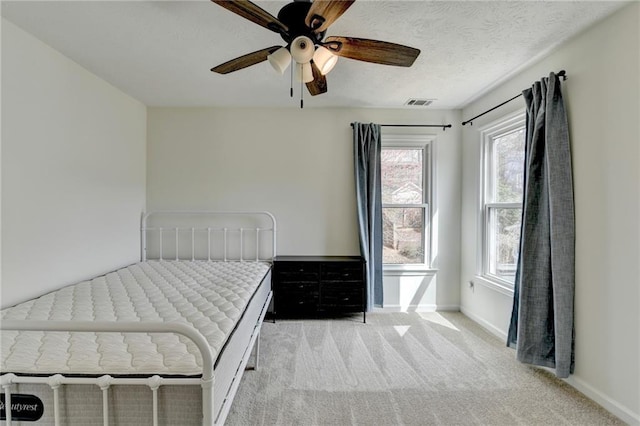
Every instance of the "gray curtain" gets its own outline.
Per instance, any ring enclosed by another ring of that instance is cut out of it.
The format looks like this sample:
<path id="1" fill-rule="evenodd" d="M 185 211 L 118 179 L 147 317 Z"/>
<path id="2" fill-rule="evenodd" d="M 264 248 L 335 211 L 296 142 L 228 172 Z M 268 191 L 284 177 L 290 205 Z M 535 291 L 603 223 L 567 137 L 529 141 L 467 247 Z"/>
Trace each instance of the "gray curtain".
<path id="1" fill-rule="evenodd" d="M 373 306 L 382 307 L 383 299 L 382 274 L 382 215 L 380 162 L 381 142 L 380 125 L 368 123 L 352 123 L 353 131 L 357 208 L 361 254 L 366 261 L 367 275 L 367 310 L 371 310 Z"/>
<path id="2" fill-rule="evenodd" d="M 575 243 L 573 190 L 568 126 L 559 79 L 553 72 L 548 78 L 544 78 L 523 92 L 526 105 L 526 141 L 524 195 L 521 230 L 520 251 L 516 274 L 513 309 L 507 344 L 516 348 L 517 359 L 524 363 L 555 368 L 557 377 L 566 378 L 574 371 L 574 257 Z"/>

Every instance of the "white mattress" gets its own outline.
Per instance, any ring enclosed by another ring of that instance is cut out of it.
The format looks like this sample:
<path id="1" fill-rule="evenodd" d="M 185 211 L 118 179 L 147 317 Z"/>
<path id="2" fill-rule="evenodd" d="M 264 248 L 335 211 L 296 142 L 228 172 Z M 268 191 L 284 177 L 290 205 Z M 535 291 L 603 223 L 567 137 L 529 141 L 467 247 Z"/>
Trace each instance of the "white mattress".
<path id="1" fill-rule="evenodd" d="M 193 326 L 207 339 L 216 357 L 221 350 L 270 267 L 268 263 L 254 262 L 161 261 L 145 261 L 94 279 L 61 289 L 41 297 L 1 311 L 1 319 L 104 321 L 135 321 L 182 322 Z M 25 332 L 3 331 L 1 339 L 1 371 L 26 374 L 141 375 L 201 375 L 202 361 L 197 347 L 186 337 L 165 333 L 107 333 Z"/>

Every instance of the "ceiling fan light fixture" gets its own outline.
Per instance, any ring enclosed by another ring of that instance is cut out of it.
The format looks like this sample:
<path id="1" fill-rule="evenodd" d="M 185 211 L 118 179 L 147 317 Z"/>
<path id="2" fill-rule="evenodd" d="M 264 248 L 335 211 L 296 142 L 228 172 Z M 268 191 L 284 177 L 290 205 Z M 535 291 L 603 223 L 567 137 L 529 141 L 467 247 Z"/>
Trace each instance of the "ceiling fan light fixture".
<path id="1" fill-rule="evenodd" d="M 278 48 L 279 49 L 267 56 L 268 61 L 275 70 L 282 75 L 289 65 L 291 61 L 291 55 L 285 47 Z"/>
<path id="2" fill-rule="evenodd" d="M 296 75 L 297 81 L 300 81 L 304 83 L 308 83 L 314 81 L 313 71 L 310 62 L 306 62 L 308 63 L 297 64 L 296 69 Z"/>
<path id="3" fill-rule="evenodd" d="M 290 49 L 291 55 L 296 62 L 302 64 L 309 63 L 314 55 L 315 47 L 313 41 L 309 37 L 303 36 L 298 36 L 292 41 Z"/>
<path id="4" fill-rule="evenodd" d="M 318 67 L 322 75 L 328 74 L 333 68 L 337 62 L 338 56 L 333 54 L 330 50 L 322 46 L 318 46 L 314 54 L 313 59 L 314 62 Z"/>

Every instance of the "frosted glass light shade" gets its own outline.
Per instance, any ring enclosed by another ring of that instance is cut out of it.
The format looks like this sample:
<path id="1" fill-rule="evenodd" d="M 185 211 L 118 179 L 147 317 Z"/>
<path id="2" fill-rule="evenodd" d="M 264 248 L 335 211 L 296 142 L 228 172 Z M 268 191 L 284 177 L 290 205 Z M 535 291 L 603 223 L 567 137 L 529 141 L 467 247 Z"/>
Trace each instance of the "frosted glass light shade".
<path id="1" fill-rule="evenodd" d="M 300 36 L 295 38 L 291 44 L 291 55 L 296 62 L 302 64 L 308 63 L 313 57 L 315 49 L 314 44 L 310 38 L 305 36 Z"/>
<path id="2" fill-rule="evenodd" d="M 282 75 L 289 65 L 291 61 L 291 55 L 285 47 L 282 47 L 267 56 L 268 61 L 275 70 Z"/>
<path id="3" fill-rule="evenodd" d="M 310 62 L 302 64 L 297 64 L 296 69 L 296 73 L 297 81 L 301 81 L 305 83 L 310 82 L 314 80 L 312 68 Z"/>
<path id="4" fill-rule="evenodd" d="M 314 53 L 313 60 L 320 70 L 321 74 L 325 75 L 329 73 L 333 68 L 337 62 L 338 56 L 334 55 L 330 50 L 322 46 L 319 46 Z"/>

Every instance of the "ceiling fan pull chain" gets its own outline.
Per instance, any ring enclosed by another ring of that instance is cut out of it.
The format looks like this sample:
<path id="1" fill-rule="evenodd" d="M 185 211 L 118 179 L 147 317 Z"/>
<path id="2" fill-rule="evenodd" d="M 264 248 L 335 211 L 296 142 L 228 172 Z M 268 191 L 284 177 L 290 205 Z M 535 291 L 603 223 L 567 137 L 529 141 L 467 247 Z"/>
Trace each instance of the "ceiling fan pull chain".
<path id="1" fill-rule="evenodd" d="M 290 97 L 294 98 L 293 97 L 293 84 L 294 72 L 293 68 L 294 68 L 293 62 L 290 67 L 291 68 L 290 77 Z"/>
<path id="2" fill-rule="evenodd" d="M 301 94 L 300 101 L 300 108 L 303 109 L 303 96 L 304 92 L 303 85 L 303 77 L 302 79 L 303 66 L 304 65 L 300 64 L 300 77 L 301 75 L 300 82 L 300 96 Z"/>

